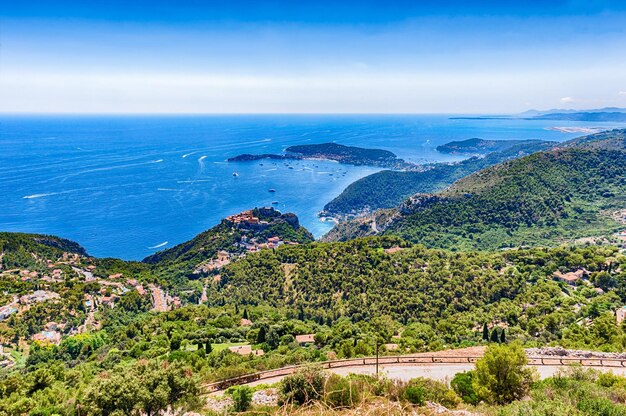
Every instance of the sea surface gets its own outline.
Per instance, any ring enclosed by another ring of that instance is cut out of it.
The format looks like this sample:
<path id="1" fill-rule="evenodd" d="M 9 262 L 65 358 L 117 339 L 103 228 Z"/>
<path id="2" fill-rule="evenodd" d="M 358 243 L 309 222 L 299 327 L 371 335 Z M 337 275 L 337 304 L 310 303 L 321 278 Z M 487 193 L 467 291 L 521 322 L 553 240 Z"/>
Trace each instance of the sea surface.
<path id="1" fill-rule="evenodd" d="M 0 230 L 51 234 L 77 241 L 95 256 L 140 259 L 156 251 L 174 246 L 217 224 L 225 216 L 258 206 L 273 206 L 282 211 L 297 213 L 302 224 L 319 237 L 329 230 L 333 224 L 320 221 L 317 215 L 324 205 L 355 180 L 380 170 L 372 167 L 357 167 L 322 161 L 266 161 L 227 163 L 226 158 L 242 153 L 278 153 L 290 145 L 335 142 L 346 145 L 386 149 L 409 161 L 419 163 L 460 160 L 458 156 L 440 154 L 435 149 L 439 144 L 476 137 L 491 139 L 545 139 L 561 141 L 582 135 L 548 130 L 554 126 L 619 127 L 615 124 L 559 121 L 495 120 L 453 120 L 446 116 L 294 116 L 52 116 L 0 115 Z"/>

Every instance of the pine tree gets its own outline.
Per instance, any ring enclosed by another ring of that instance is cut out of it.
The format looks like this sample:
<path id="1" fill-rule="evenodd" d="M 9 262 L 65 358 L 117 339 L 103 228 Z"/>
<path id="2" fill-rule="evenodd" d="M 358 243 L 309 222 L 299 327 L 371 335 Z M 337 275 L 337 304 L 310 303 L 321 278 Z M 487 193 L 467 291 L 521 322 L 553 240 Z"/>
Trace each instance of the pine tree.
<path id="1" fill-rule="evenodd" d="M 498 329 L 497 327 L 494 327 L 492 332 L 491 335 L 491 342 L 499 342 L 499 338 Z"/>
<path id="2" fill-rule="evenodd" d="M 489 339 L 489 331 L 487 323 L 484 323 L 482 332 L 483 332 L 482 338 L 484 341 L 488 341 Z"/>
<path id="3" fill-rule="evenodd" d="M 503 344 L 506 343 L 505 331 L 504 328 L 501 332 L 500 338 L 500 342 Z"/>

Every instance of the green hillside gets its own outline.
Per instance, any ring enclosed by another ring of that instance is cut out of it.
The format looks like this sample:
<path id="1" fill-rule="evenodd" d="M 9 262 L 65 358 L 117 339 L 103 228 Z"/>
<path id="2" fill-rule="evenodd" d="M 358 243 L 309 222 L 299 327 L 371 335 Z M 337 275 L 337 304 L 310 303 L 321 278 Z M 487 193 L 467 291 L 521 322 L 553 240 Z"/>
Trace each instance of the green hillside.
<path id="1" fill-rule="evenodd" d="M 37 234 L 15 233 L 0 232 L 0 269 L 25 268 L 34 267 L 41 268 L 45 268 L 46 264 L 46 259 L 56 259 L 62 257 L 64 253 L 74 253 L 83 256 L 87 255 L 85 249 L 75 242 L 65 239 L 53 236 Z"/>
<path id="2" fill-rule="evenodd" d="M 341 194 L 325 205 L 322 215 L 340 217 L 362 214 L 385 208 L 391 208 L 397 206 L 410 196 L 417 193 L 430 193 L 440 190 L 461 178 L 479 170 L 513 158 L 521 157 L 539 151 L 551 148 L 556 143 L 545 141 L 529 141 L 509 146 L 504 150 L 491 153 L 483 157 L 475 157 L 456 163 L 439 163 L 427 166 L 425 171 L 383 171 L 364 177 L 349 185 Z"/>
<path id="3" fill-rule="evenodd" d="M 272 208 L 256 208 L 249 213 L 260 222 L 258 226 L 235 223 L 227 218 L 219 224 L 188 241 L 169 249 L 158 252 L 144 259 L 143 262 L 150 264 L 163 271 L 167 270 L 174 274 L 191 274 L 195 267 L 205 261 L 216 257 L 218 251 L 224 250 L 235 255 L 246 252 L 246 247 L 241 244 L 245 241 L 260 244 L 267 243 L 269 237 L 278 237 L 282 241 L 297 243 L 305 243 L 313 241 L 313 237 L 311 233 L 299 224 L 298 217 L 290 213 L 283 214 Z"/>
<path id="4" fill-rule="evenodd" d="M 623 143 L 624 131 L 620 130 L 592 136 L 566 143 L 556 150 L 536 153 L 532 155 L 500 164 L 471 175 L 456 182 L 448 189 L 433 196 L 416 195 L 394 210 L 377 212 L 369 218 L 341 224 L 325 238 L 332 240 L 342 240 L 381 232 L 400 236 L 410 241 L 441 248 L 489 250 L 515 246 L 534 245 L 552 245 L 584 237 L 609 235 L 625 226 L 615 221 L 612 214 L 626 207 L 626 160 Z"/>

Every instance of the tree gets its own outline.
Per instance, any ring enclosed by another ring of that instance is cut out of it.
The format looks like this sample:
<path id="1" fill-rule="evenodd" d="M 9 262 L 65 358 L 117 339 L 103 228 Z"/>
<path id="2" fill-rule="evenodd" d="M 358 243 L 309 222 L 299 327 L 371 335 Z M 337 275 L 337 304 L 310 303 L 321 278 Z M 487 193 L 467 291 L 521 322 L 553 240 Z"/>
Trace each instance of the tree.
<path id="1" fill-rule="evenodd" d="M 475 371 L 468 371 L 461 373 L 457 373 L 453 378 L 450 383 L 450 385 L 455 392 L 461 397 L 464 402 L 473 405 L 478 405 L 479 399 L 474 388 L 473 384 L 475 377 Z"/>
<path id="2" fill-rule="evenodd" d="M 179 350 L 181 345 L 182 340 L 182 336 L 178 333 L 174 333 L 171 338 L 170 341 L 170 350 L 173 351 Z"/>
<path id="3" fill-rule="evenodd" d="M 267 338 L 266 341 L 268 345 L 271 349 L 275 349 L 279 346 L 280 342 L 280 336 L 278 332 L 275 328 L 272 327 L 267 334 Z"/>
<path id="4" fill-rule="evenodd" d="M 84 404 L 90 414 L 105 416 L 113 414 L 121 414 L 129 416 L 153 416 L 170 407 L 174 410 L 187 400 L 191 401 L 199 392 L 197 380 L 193 376 L 190 369 L 177 362 L 171 364 L 166 362 L 151 361 L 143 363 L 138 363 L 130 367 L 121 365 L 116 367 L 111 373 L 96 378 L 85 393 Z"/>
<path id="5" fill-rule="evenodd" d="M 248 308 L 244 309 L 243 315 L 242 318 L 245 319 L 249 319 L 249 317 L 247 309 Z"/>
<path id="6" fill-rule="evenodd" d="M 212 352 L 212 345 L 210 340 L 206 340 L 208 341 L 205 344 L 205 352 L 208 354 Z"/>
<path id="7" fill-rule="evenodd" d="M 527 358 L 521 345 L 517 343 L 507 345 L 490 345 L 487 349 L 483 358 L 477 361 L 473 386 L 479 398 L 489 403 L 503 405 L 522 398 L 528 393 L 535 374 L 533 370 L 527 367 Z"/>
<path id="8" fill-rule="evenodd" d="M 240 386 L 235 388 L 232 394 L 233 404 L 233 409 L 237 412 L 244 412 L 248 410 L 252 402 L 252 389 L 248 386 Z"/>
<path id="9" fill-rule="evenodd" d="M 498 329 L 497 327 L 494 327 L 492 332 L 491 335 L 491 339 L 490 337 L 491 342 L 495 342 L 495 343 L 499 342 L 500 336 L 499 338 Z"/>
<path id="10" fill-rule="evenodd" d="M 500 343 L 505 344 L 506 342 L 505 330 L 503 328 L 500 335 Z"/>
<path id="11" fill-rule="evenodd" d="M 489 331 L 487 323 L 484 323 L 482 333 L 482 339 L 485 341 L 489 341 Z"/>
<path id="12" fill-rule="evenodd" d="M 261 344 L 266 342 L 267 335 L 267 331 L 265 327 L 266 326 L 261 326 L 258 333 L 256 341 L 257 344 Z"/>

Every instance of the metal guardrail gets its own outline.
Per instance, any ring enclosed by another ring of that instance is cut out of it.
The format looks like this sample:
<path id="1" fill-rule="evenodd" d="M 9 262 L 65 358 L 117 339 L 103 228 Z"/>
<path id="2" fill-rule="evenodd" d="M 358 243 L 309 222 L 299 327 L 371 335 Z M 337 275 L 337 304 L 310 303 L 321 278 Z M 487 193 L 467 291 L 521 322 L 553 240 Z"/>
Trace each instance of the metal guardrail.
<path id="1" fill-rule="evenodd" d="M 376 366 L 376 357 L 364 357 L 366 358 L 336 360 L 283 367 L 278 369 L 262 371 L 212 383 L 205 385 L 208 393 L 224 390 L 235 385 L 247 384 L 256 381 L 289 375 L 301 368 L 312 365 L 317 365 L 326 370 L 335 368 L 365 366 Z M 573 364 L 577 364 L 588 367 L 626 368 L 626 360 L 603 358 L 546 357 L 528 357 L 528 365 L 537 366 L 563 366 Z M 378 358 L 378 365 L 388 365 L 407 364 L 418 365 L 438 363 L 443 364 L 461 364 L 474 363 L 483 356 L 383 356 Z"/>

